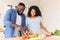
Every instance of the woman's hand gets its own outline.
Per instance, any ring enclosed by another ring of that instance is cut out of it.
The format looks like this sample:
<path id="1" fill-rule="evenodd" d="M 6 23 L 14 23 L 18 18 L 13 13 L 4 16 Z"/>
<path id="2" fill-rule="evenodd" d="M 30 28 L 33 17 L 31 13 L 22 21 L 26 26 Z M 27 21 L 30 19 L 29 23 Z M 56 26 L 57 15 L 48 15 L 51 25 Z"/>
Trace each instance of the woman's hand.
<path id="1" fill-rule="evenodd" d="M 30 35 L 32 35 L 32 31 L 30 29 L 28 33 Z"/>
<path id="2" fill-rule="evenodd" d="M 47 32 L 46 35 L 47 36 L 51 36 L 53 34 L 51 32 Z"/>

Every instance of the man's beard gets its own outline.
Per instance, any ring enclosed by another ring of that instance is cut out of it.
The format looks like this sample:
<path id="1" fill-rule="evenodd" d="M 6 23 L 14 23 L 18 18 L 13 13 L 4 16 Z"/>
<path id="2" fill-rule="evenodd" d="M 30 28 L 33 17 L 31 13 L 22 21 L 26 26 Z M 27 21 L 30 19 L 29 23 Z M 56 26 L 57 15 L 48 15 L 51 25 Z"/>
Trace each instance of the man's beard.
<path id="1" fill-rule="evenodd" d="M 18 15 L 22 15 L 23 12 L 21 12 L 17 11 Z"/>

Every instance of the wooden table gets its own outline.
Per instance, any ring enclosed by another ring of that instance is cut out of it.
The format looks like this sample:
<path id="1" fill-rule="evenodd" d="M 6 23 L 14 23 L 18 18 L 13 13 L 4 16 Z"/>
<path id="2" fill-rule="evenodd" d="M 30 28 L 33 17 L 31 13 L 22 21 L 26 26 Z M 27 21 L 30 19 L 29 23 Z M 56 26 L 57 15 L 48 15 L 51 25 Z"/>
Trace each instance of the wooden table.
<path id="1" fill-rule="evenodd" d="M 47 37 L 43 39 L 40 40 L 60 40 L 60 36 L 49 36 L 51 37 Z M 16 38 L 0 38 L 0 40 L 23 40 L 22 37 L 18 37 Z"/>

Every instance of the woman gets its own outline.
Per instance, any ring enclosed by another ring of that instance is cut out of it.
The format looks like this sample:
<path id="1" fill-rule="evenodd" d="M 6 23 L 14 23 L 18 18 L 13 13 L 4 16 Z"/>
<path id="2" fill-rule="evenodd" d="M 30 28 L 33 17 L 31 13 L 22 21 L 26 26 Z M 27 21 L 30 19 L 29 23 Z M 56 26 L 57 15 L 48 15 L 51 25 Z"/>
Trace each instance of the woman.
<path id="1" fill-rule="evenodd" d="M 28 13 L 28 17 L 26 19 L 26 24 L 29 34 L 33 34 L 31 35 L 36 34 L 40 34 L 40 28 L 42 28 L 46 31 L 48 35 L 51 35 L 51 31 L 50 33 L 45 27 L 42 22 L 42 16 L 40 10 L 37 6 L 31 6 L 29 9 Z"/>

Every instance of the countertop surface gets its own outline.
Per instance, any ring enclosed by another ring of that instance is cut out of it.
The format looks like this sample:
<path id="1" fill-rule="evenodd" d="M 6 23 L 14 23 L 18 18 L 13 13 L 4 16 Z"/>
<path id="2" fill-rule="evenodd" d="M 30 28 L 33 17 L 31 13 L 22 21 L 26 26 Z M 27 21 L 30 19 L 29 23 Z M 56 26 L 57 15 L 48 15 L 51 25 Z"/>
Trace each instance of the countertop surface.
<path id="1" fill-rule="evenodd" d="M 51 36 L 47 37 L 40 40 L 60 40 L 60 36 Z M 0 38 L 0 40 L 23 40 L 22 37 L 18 37 L 16 38 Z"/>

